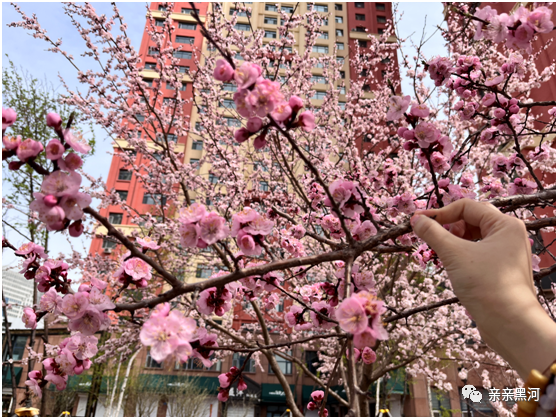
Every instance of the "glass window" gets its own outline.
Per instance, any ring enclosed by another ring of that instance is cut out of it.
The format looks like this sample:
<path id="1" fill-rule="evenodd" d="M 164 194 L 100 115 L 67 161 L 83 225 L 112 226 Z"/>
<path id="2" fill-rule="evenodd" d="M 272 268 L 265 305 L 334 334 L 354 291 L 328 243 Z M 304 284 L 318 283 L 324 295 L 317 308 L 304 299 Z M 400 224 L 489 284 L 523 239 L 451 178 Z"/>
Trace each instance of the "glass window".
<path id="1" fill-rule="evenodd" d="M 192 145 L 192 149 L 195 150 L 202 150 L 203 148 L 203 141 L 199 140 L 195 140 L 197 141 L 193 141 Z"/>
<path id="2" fill-rule="evenodd" d="M 109 222 L 112 224 L 122 224 L 123 214 L 121 213 L 109 213 Z"/>
<path id="3" fill-rule="evenodd" d="M 381 24 L 385 24 L 387 21 L 386 17 L 384 16 L 377 16 L 377 22 Z"/>
<path id="4" fill-rule="evenodd" d="M 191 164 L 189 165 L 198 166 L 199 164 L 199 159 L 197 159 L 191 158 L 189 162 Z"/>
<path id="5" fill-rule="evenodd" d="M 224 107 L 230 109 L 236 109 L 236 103 L 231 99 L 222 99 L 224 100 L 220 103 L 220 107 Z"/>
<path id="6" fill-rule="evenodd" d="M 323 91 L 315 91 L 313 97 L 312 95 L 311 99 L 319 100 L 323 100 L 326 98 L 327 94 L 327 92 Z"/>
<path id="7" fill-rule="evenodd" d="M 336 45 L 337 49 L 340 50 L 344 50 L 344 43 L 340 42 L 337 42 Z"/>
<path id="8" fill-rule="evenodd" d="M 174 134 L 167 134 L 167 141 L 170 142 L 177 142 L 177 136 Z"/>
<path id="9" fill-rule="evenodd" d="M 161 20 L 157 19 L 155 21 L 155 26 L 160 27 L 164 27 L 164 24 L 165 20 Z"/>
<path id="10" fill-rule="evenodd" d="M 309 371 L 314 374 L 317 374 L 318 371 L 317 371 L 320 365 L 314 365 L 320 362 L 319 359 L 318 352 L 316 351 L 305 351 L 305 357 L 306 365 Z"/>
<path id="11" fill-rule="evenodd" d="M 319 32 L 318 38 L 321 39 L 329 39 L 329 32 L 321 32 L 320 34 Z"/>
<path id="12" fill-rule="evenodd" d="M 232 7 L 229 11 L 229 15 L 234 15 L 235 12 L 239 17 L 249 17 L 252 15 L 247 11 L 241 11 L 237 9 L 233 8 Z"/>
<path id="13" fill-rule="evenodd" d="M 342 11 L 343 9 L 343 4 L 335 4 L 335 11 Z"/>
<path id="14" fill-rule="evenodd" d="M 151 356 L 149 352 L 148 353 L 146 359 L 146 363 L 145 367 L 148 368 L 162 369 L 163 367 L 162 363 L 160 363 L 154 360 Z"/>
<path id="15" fill-rule="evenodd" d="M 346 102 L 339 102 L 339 108 L 343 110 L 345 110 L 346 106 Z"/>
<path id="16" fill-rule="evenodd" d="M 269 191 L 269 187 L 268 182 L 264 181 L 260 181 L 259 184 L 259 190 L 262 191 Z"/>
<path id="17" fill-rule="evenodd" d="M 274 4 L 265 4 L 265 9 L 266 11 L 270 11 L 277 12 L 277 6 Z"/>
<path id="18" fill-rule="evenodd" d="M 125 202 L 127 201 L 128 191 L 121 190 L 117 190 L 116 193 L 118 194 L 121 201 Z"/>
<path id="19" fill-rule="evenodd" d="M 311 79 L 312 82 L 315 83 L 325 84 L 326 82 L 326 81 L 325 77 L 321 76 L 312 76 Z"/>
<path id="20" fill-rule="evenodd" d="M 235 29 L 242 31 L 249 31 L 251 30 L 251 26 L 248 24 L 239 23 L 235 24 Z"/>
<path id="21" fill-rule="evenodd" d="M 364 2 L 356 2 L 354 3 L 356 8 L 364 8 Z"/>
<path id="22" fill-rule="evenodd" d="M 20 335 L 11 335 L 12 343 L 12 353 L 14 361 L 20 361 L 23 357 L 25 351 L 26 345 L 27 347 L 28 336 Z M 7 345 L 5 345 L 3 357 L 3 360 L 6 361 L 9 359 L 8 354 L 8 350 Z"/>
<path id="23" fill-rule="evenodd" d="M 221 371 L 221 361 L 214 362 L 212 366 L 209 368 L 204 367 L 204 366 L 200 359 L 196 358 L 189 358 L 188 361 L 181 364 L 176 369 L 189 370 L 196 370 L 201 371 L 199 370 L 210 371 Z"/>
<path id="24" fill-rule="evenodd" d="M 364 135 L 363 141 L 366 143 L 371 143 L 373 138 L 374 138 L 373 134 L 369 133 L 368 133 Z"/>
<path id="25" fill-rule="evenodd" d="M 323 18 L 322 21 L 322 26 L 327 26 L 329 25 L 329 21 L 328 18 Z"/>
<path id="26" fill-rule="evenodd" d="M 193 37 L 187 36 L 183 36 L 177 35 L 175 39 L 176 42 L 179 43 L 191 45 L 195 44 L 194 43 L 195 38 Z"/>
<path id="27" fill-rule="evenodd" d="M 149 47 L 148 48 L 148 55 L 151 56 L 157 56 L 159 55 L 159 51 L 157 47 L 153 47 L 151 46 Z"/>
<path id="28" fill-rule="evenodd" d="M 236 118 L 232 117 L 225 117 L 226 125 L 230 127 L 240 127 L 241 125 L 241 121 Z"/>
<path id="29" fill-rule="evenodd" d="M 179 22 L 179 29 L 195 30 L 197 29 L 197 25 L 196 23 L 186 22 Z"/>
<path id="30" fill-rule="evenodd" d="M 337 62 L 341 64 L 344 64 L 344 58 L 342 57 L 336 57 Z"/>
<path id="31" fill-rule="evenodd" d="M 345 71 L 341 71 L 339 72 L 340 74 L 340 78 L 345 78 L 346 76 Z"/>
<path id="32" fill-rule="evenodd" d="M 329 53 L 329 47 L 327 46 L 314 45 L 312 48 L 312 52 L 321 53 Z"/>
<path id="33" fill-rule="evenodd" d="M 271 24 L 276 25 L 277 23 L 277 18 L 275 17 L 265 16 L 264 19 L 264 24 Z"/>
<path id="34" fill-rule="evenodd" d="M 213 174 L 209 174 L 209 181 L 210 183 L 215 184 L 219 183 L 219 177 Z"/>
<path id="35" fill-rule="evenodd" d="M 335 19 L 335 23 L 342 24 L 343 22 L 343 17 L 339 16 L 336 16 Z"/>
<path id="36" fill-rule="evenodd" d="M 283 358 L 278 355 L 274 355 L 276 360 L 279 365 L 280 369 L 283 374 L 290 375 L 292 374 L 292 363 Z M 285 352 L 286 355 L 292 355 L 292 351 L 290 350 Z M 273 371 L 271 368 L 271 364 L 269 367 L 269 373 L 273 373 Z"/>
<path id="37" fill-rule="evenodd" d="M 189 66 L 178 66 L 178 71 L 179 73 L 183 73 L 184 74 L 189 72 Z"/>
<path id="38" fill-rule="evenodd" d="M 433 416 L 446 416 L 450 411 L 451 407 L 449 395 L 448 393 L 438 390 L 434 388 L 431 388 L 431 403 Z"/>
<path id="39" fill-rule="evenodd" d="M 193 10 L 192 8 L 182 8 L 181 11 L 181 13 L 186 14 L 190 14 Z M 198 12 L 199 14 L 199 9 L 195 9 L 197 13 Z"/>
<path id="40" fill-rule="evenodd" d="M 341 37 L 344 36 L 344 31 L 341 29 L 336 29 L 336 35 L 337 37 Z"/>
<path id="41" fill-rule="evenodd" d="M 233 367 L 235 367 L 239 369 L 243 366 L 246 361 L 247 356 L 245 353 L 241 353 L 235 352 L 233 356 Z M 256 371 L 255 363 L 252 358 L 250 358 L 247 363 L 246 368 L 245 366 L 244 372 L 253 373 L 257 372 Z"/>
<path id="42" fill-rule="evenodd" d="M 143 197 L 142 204 L 151 205 L 165 205 L 166 203 L 166 197 L 162 196 L 162 194 L 153 194 L 145 193 Z"/>
<path id="43" fill-rule="evenodd" d="M 314 10 L 318 12 L 328 12 L 328 6 L 326 5 L 314 5 Z"/>
<path id="44" fill-rule="evenodd" d="M 175 58 L 184 59 L 191 59 L 192 57 L 192 52 L 188 51 L 174 51 L 173 55 Z"/>
<path id="45" fill-rule="evenodd" d="M 385 5 L 384 3 L 375 3 L 376 10 L 380 11 L 384 11 L 386 10 Z"/>
<path id="46" fill-rule="evenodd" d="M 147 70 L 155 70 L 156 68 L 156 63 L 150 63 L 146 62 L 144 68 Z M 150 84 L 148 85 L 152 86 L 153 80 L 154 79 L 149 79 Z M 147 80 L 144 79 L 144 80 L 147 84 Z"/>
<path id="47" fill-rule="evenodd" d="M 344 95 L 345 93 L 346 95 L 346 91 L 345 87 L 340 87 L 339 89 L 339 93 Z"/>
<path id="48" fill-rule="evenodd" d="M 272 31 L 266 30 L 264 32 L 264 38 L 273 38 L 273 39 L 277 38 L 277 36 L 276 31 Z"/>
<path id="49" fill-rule="evenodd" d="M 355 17 L 357 21 L 364 21 L 365 19 L 365 15 L 363 14 L 355 14 Z"/>
<path id="50" fill-rule="evenodd" d="M 384 33 L 384 29 L 378 29 L 378 34 L 383 34 Z"/>
<path id="51" fill-rule="evenodd" d="M 286 12 L 284 13 L 290 14 L 294 13 L 294 7 L 290 6 L 281 6 L 281 11 Z"/>
<path id="52" fill-rule="evenodd" d="M 365 40 L 358 40 L 358 46 L 361 48 L 367 48 L 367 41 Z"/>
<path id="53" fill-rule="evenodd" d="M 366 32 L 365 28 L 361 26 L 358 26 L 352 30 L 355 32 L 362 32 L 362 33 Z"/>
<path id="54" fill-rule="evenodd" d="M 166 11 L 167 9 L 167 7 L 163 5 L 159 5 L 158 8 L 159 11 Z"/>
<path id="55" fill-rule="evenodd" d="M 266 165 L 261 161 L 257 161 L 255 162 L 254 163 L 253 170 L 255 171 L 259 169 L 260 170 L 266 172 L 268 171 L 268 169 Z"/>
<path id="56" fill-rule="evenodd" d="M 117 246 L 117 244 L 113 239 L 109 238 L 104 238 L 102 244 L 102 249 L 105 251 L 113 249 Z"/>
<path id="57" fill-rule="evenodd" d="M 171 83 L 167 83 L 166 85 L 166 89 L 171 90 L 175 90 L 175 88 Z M 186 84 L 184 83 L 182 83 L 180 88 L 177 90 L 181 91 L 185 91 L 186 89 Z"/>
<path id="58" fill-rule="evenodd" d="M 237 87 L 236 84 L 230 83 L 223 83 L 223 90 L 232 92 L 236 92 L 237 91 Z"/>
<path id="59" fill-rule="evenodd" d="M 118 180 L 123 180 L 127 181 L 131 180 L 132 176 L 132 171 L 123 169 L 120 169 L 119 171 Z"/>
<path id="60" fill-rule="evenodd" d="M 196 278 L 208 278 L 212 275 L 213 271 L 212 268 L 208 267 L 204 265 L 199 265 L 198 263 L 196 270 Z"/>

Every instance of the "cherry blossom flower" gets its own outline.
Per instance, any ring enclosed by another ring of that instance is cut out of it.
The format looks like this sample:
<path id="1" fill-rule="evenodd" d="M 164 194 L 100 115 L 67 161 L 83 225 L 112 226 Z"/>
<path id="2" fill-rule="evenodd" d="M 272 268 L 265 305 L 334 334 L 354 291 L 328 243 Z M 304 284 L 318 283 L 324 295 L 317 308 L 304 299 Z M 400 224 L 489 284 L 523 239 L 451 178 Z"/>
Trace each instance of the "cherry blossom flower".
<path id="1" fill-rule="evenodd" d="M 284 96 L 280 91 L 280 83 L 266 79 L 258 78 L 254 87 L 246 97 L 246 102 L 251 113 L 260 117 L 264 117 L 271 112 L 284 100 Z"/>
<path id="2" fill-rule="evenodd" d="M 26 139 L 20 143 L 17 149 L 16 154 L 20 161 L 24 162 L 30 159 L 37 157 L 39 153 L 43 151 L 44 148 L 41 142 L 35 141 L 31 139 Z"/>
<path id="3" fill-rule="evenodd" d="M 249 87 L 256 83 L 256 82 L 262 73 L 262 69 L 259 65 L 250 63 L 245 61 L 241 66 L 236 69 L 234 73 L 234 78 L 237 84 L 239 90 L 248 88 Z"/>
<path id="4" fill-rule="evenodd" d="M 30 307 L 25 307 L 23 311 L 22 320 L 27 328 L 34 329 L 36 328 L 37 322 L 37 317 L 35 311 Z"/>
<path id="5" fill-rule="evenodd" d="M 2 107 L 2 129 L 3 131 L 14 124 L 17 118 L 17 114 L 14 110 L 10 108 L 6 108 Z"/>
<path id="6" fill-rule="evenodd" d="M 68 128 L 63 131 L 64 141 L 75 151 L 84 154 L 88 154 L 91 150 L 91 145 L 90 147 L 80 133 L 76 135 Z"/>
<path id="7" fill-rule="evenodd" d="M 62 298 L 55 290 L 51 288 L 45 293 L 41 297 L 40 301 L 39 306 L 41 310 L 55 313 L 55 314 L 60 312 L 60 307 L 62 303 Z M 46 267 L 49 273 L 50 275 L 50 268 Z M 42 267 L 38 269 L 46 268 Z"/>
<path id="8" fill-rule="evenodd" d="M 271 113 L 271 117 L 278 122 L 283 122 L 291 117 L 292 113 L 292 109 L 289 105 L 289 103 L 284 101 L 284 102 L 279 103 Z M 306 112 L 303 112 L 300 116 L 302 119 L 302 115 Z M 257 132 L 258 130 L 254 131 L 252 132 Z"/>
<path id="9" fill-rule="evenodd" d="M 411 106 L 410 115 L 422 118 L 426 118 L 430 115 L 430 110 L 427 104 L 424 103 L 422 104 L 413 103 Z"/>
<path id="10" fill-rule="evenodd" d="M 24 384 L 30 388 L 38 398 L 42 398 L 42 389 L 38 381 L 36 380 L 42 379 L 42 372 L 36 370 L 34 371 L 29 372 L 28 377 L 29 375 L 29 380 L 25 380 Z"/>
<path id="11" fill-rule="evenodd" d="M 150 237 L 146 236 L 148 237 L 140 238 L 136 238 L 136 242 L 144 249 L 148 249 L 155 250 L 159 249 L 161 246 L 158 245 L 157 242 Z"/>
<path id="12" fill-rule="evenodd" d="M 377 229 L 374 225 L 370 220 L 366 220 L 357 227 L 357 228 L 352 231 L 353 238 L 358 241 L 363 241 L 367 240 L 376 234 L 377 234 Z"/>
<path id="13" fill-rule="evenodd" d="M 335 313 L 337 319 L 341 328 L 348 333 L 357 334 L 361 333 L 368 327 L 368 321 L 363 307 L 359 298 L 353 296 L 346 299 L 340 304 Z"/>
<path id="14" fill-rule="evenodd" d="M 60 128 L 62 124 L 62 120 L 59 114 L 53 112 L 46 114 L 46 122 L 47 126 L 53 128 L 58 129 Z"/>
<path id="15" fill-rule="evenodd" d="M 83 335 L 90 336 L 101 330 L 105 329 L 110 321 L 110 320 L 106 314 L 101 312 L 93 306 L 89 306 L 80 317 L 75 317 L 71 319 L 68 326 L 71 331 L 80 331 Z"/>
<path id="16" fill-rule="evenodd" d="M 362 359 L 365 364 L 371 364 L 375 362 L 377 358 L 375 352 L 369 347 L 365 347 L 362 351 L 361 355 Z"/>
<path id="17" fill-rule="evenodd" d="M 3 136 L 2 140 L 4 147 L 8 150 L 14 150 L 18 148 L 18 147 L 21 143 L 21 136 Z"/>
<path id="18" fill-rule="evenodd" d="M 252 134 L 252 133 L 249 129 L 245 128 L 241 128 L 237 130 L 236 130 L 234 134 L 234 138 L 236 142 L 241 143 L 242 143 L 248 140 Z M 258 117 L 253 117 L 255 118 L 250 118 L 253 119 Z"/>
<path id="19" fill-rule="evenodd" d="M 100 289 L 94 286 L 93 286 L 89 294 L 89 300 L 90 304 L 100 311 L 110 310 L 116 307 L 114 303 L 113 303 L 108 295 L 102 293 Z"/>
<path id="20" fill-rule="evenodd" d="M 400 119 L 407 110 L 411 100 L 411 96 L 406 96 L 402 97 L 398 96 L 393 96 L 389 98 L 388 105 L 389 108 L 386 116 L 388 121 L 394 121 Z"/>
<path id="21" fill-rule="evenodd" d="M 208 315 L 215 313 L 216 315 L 221 316 L 230 310 L 232 305 L 231 306 L 232 295 L 228 289 L 224 288 L 218 289 L 215 287 L 211 287 L 201 292 L 197 302 L 197 308 L 200 313 Z"/>
<path id="22" fill-rule="evenodd" d="M 235 75 L 235 72 L 231 65 L 224 59 L 218 59 L 216 62 L 216 66 L 213 73 L 213 77 L 217 80 L 225 82 L 232 80 Z"/>
<path id="23" fill-rule="evenodd" d="M 315 127 L 316 126 L 315 122 L 315 118 L 314 114 L 310 111 L 303 111 L 299 116 L 298 120 L 298 124 L 302 129 L 303 130 L 307 132 L 311 132 Z"/>
<path id="24" fill-rule="evenodd" d="M 69 341 L 66 347 L 73 353 L 74 357 L 78 360 L 84 360 L 88 358 L 91 358 L 97 354 L 98 350 L 97 343 L 98 345 L 98 338 L 94 336 L 86 336 L 80 333 L 76 333 L 70 337 Z"/>
<path id="25" fill-rule="evenodd" d="M 87 207 L 91 204 L 92 200 L 91 196 L 85 193 L 78 192 L 71 195 L 65 195 L 60 201 L 60 206 L 64 211 L 66 217 L 71 220 L 80 220 L 83 216 L 83 209 Z"/>
<path id="26" fill-rule="evenodd" d="M 532 194 L 536 190 L 537 186 L 535 182 L 522 178 L 517 178 L 508 186 L 508 194 L 511 195 L 523 194 L 525 195 Z"/>
<path id="27" fill-rule="evenodd" d="M 179 227 L 181 245 L 185 247 L 196 247 L 200 238 L 200 229 L 198 225 L 193 223 L 187 224 L 181 224 Z"/>
<path id="28" fill-rule="evenodd" d="M 45 150 L 47 159 L 53 160 L 57 160 L 62 157 L 65 151 L 64 147 L 60 141 L 61 140 L 55 139 L 51 139 L 49 143 L 47 145 Z"/>
<path id="29" fill-rule="evenodd" d="M 41 187 L 43 192 L 58 197 L 63 197 L 64 195 L 68 195 L 72 196 L 77 194 L 81 183 L 81 175 L 75 172 L 65 173 L 61 171 L 56 171 L 44 177 Z"/>
<path id="30" fill-rule="evenodd" d="M 229 229 L 224 218 L 220 216 L 215 212 L 211 212 L 199 221 L 200 236 L 203 241 L 209 245 L 216 243 L 216 242 L 225 238 L 229 235 Z"/>
<path id="31" fill-rule="evenodd" d="M 440 132 L 439 132 L 434 124 L 426 122 L 421 122 L 415 127 L 414 131 L 414 135 L 417 140 L 420 147 L 423 148 L 428 148 L 430 144 L 434 143 L 440 136 Z"/>
<path id="32" fill-rule="evenodd" d="M 256 243 L 253 236 L 248 233 L 243 229 L 238 232 L 236 240 L 239 247 L 243 254 L 247 256 L 257 256 L 261 254 L 262 249 L 260 245 Z"/>
<path id="33" fill-rule="evenodd" d="M 127 260 L 124 264 L 124 269 L 125 273 L 131 277 L 133 281 L 150 280 L 152 277 L 152 270 L 151 266 L 141 259 L 135 257 Z"/>
<path id="34" fill-rule="evenodd" d="M 262 127 L 263 126 L 263 122 L 261 118 L 257 117 L 252 117 L 250 118 L 249 118 L 246 124 L 246 128 L 249 132 L 250 133 L 255 133 L 259 131 Z M 237 139 L 238 142 L 242 142 L 240 141 Z M 236 135 L 235 138 L 236 140 Z"/>
<path id="35" fill-rule="evenodd" d="M 310 317 L 312 322 L 316 328 L 320 328 L 326 330 L 333 328 L 336 324 L 333 322 L 329 322 L 322 317 L 317 314 L 313 311 L 310 311 Z M 321 313 L 326 316 L 331 318 L 332 314 L 332 308 L 326 303 L 322 301 L 317 302 L 313 302 L 311 306 L 315 310 Z"/>
<path id="36" fill-rule="evenodd" d="M 82 317 L 89 306 L 89 297 L 88 293 L 84 292 L 78 292 L 74 294 L 68 294 L 64 297 L 60 308 L 64 314 L 70 319 L 76 319 Z"/>

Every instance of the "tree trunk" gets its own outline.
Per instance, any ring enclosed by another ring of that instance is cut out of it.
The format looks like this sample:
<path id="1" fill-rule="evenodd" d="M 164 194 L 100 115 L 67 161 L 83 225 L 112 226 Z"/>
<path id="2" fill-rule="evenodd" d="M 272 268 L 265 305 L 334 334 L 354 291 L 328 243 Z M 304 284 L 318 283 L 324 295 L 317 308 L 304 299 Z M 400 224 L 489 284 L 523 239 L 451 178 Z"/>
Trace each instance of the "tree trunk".
<path id="1" fill-rule="evenodd" d="M 116 417 L 118 417 L 121 407 L 123 398 L 126 388 L 131 367 L 136 357 L 139 353 L 141 350 L 141 348 L 134 353 L 129 361 L 126 371 L 126 373 L 122 384 L 122 388 L 119 397 L 118 403 L 116 409 Z"/>
<path id="2" fill-rule="evenodd" d="M 11 334 L 9 328 L 5 297 L 3 293 L 2 294 L 3 308 L 2 306 L 4 320 L 4 324 L 7 342 L 8 354 L 8 359 L 11 360 L 10 365 L 11 378 L 12 392 L 12 402 L 10 410 L 10 416 L 14 416 L 17 403 L 17 386 L 14 367 L 13 362 L 13 350 L 12 345 Z"/>
<path id="3" fill-rule="evenodd" d="M 108 413 L 107 417 L 112 417 L 113 411 L 113 404 L 117 386 L 120 369 L 122 361 L 122 356 L 121 354 L 117 367 L 116 376 L 115 374 L 114 384 L 111 396 Z"/>
<path id="4" fill-rule="evenodd" d="M 85 417 L 94 417 L 96 410 L 105 365 L 104 363 L 95 363 L 93 369 L 91 388 L 88 396 L 86 408 Z M 106 331 L 102 331 L 101 338 L 99 341 L 99 347 L 102 347 L 110 335 Z"/>

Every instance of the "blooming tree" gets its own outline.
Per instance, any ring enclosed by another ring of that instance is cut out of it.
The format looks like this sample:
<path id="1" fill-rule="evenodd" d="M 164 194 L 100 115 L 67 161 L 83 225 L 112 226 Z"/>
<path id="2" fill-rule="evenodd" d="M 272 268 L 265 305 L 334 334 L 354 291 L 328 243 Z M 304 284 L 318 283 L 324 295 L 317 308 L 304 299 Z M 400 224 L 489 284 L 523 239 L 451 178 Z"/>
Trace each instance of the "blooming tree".
<path id="1" fill-rule="evenodd" d="M 393 42 L 394 26 L 378 37 L 369 35 L 369 48 L 351 47 L 348 59 L 358 76 L 346 90 L 346 103 L 340 103 L 339 63 L 335 57 L 311 54 L 323 17 L 314 10 L 299 14 L 280 12 L 283 22 L 278 39 L 263 45 L 263 31 L 242 32 L 235 29 L 236 15 L 228 20 L 218 8 L 204 22 L 193 12 L 209 47 L 205 55 L 197 54 L 198 69 L 192 74 L 195 98 L 181 96 L 182 77 L 170 38 L 173 29 L 169 6 L 162 29 L 149 16 L 148 33 L 159 52 L 156 69 L 160 82 L 176 87 L 174 101 L 163 101 L 161 89 L 152 88 L 141 78 L 140 58 L 126 36 L 126 24 L 115 6 L 113 16 L 99 16 L 91 5 L 66 4 L 65 9 L 101 70 L 80 70 L 78 78 L 88 88 L 80 92 L 69 90 L 63 101 L 145 156 L 142 164 L 136 164 L 128 150 L 118 154 L 134 171 L 148 193 L 166 195 L 148 215 L 139 215 L 93 178 L 86 189 L 80 165 L 89 148 L 57 115 L 49 115 L 46 122 L 57 136 L 45 148 L 32 139 L 16 139 L 7 130 L 18 117 L 11 109 L 3 109 L 3 158 L 14 169 L 27 165 L 44 178 L 30 207 L 49 231 L 67 232 L 71 236 L 85 235 L 84 220 L 91 216 L 120 246 L 122 253 L 112 260 L 95 255 L 53 260 L 35 242 L 16 247 L 4 238 L 2 247 L 11 247 L 24 259 L 22 273 L 45 293 L 38 306 L 26 308 L 23 320 L 30 329 L 47 313 L 66 317 L 71 335 L 42 361 L 47 374 L 34 370 L 26 383 L 39 394 L 48 381 L 63 389 L 69 376 L 86 372 L 94 362 L 105 363 L 118 354 L 130 355 L 138 343 L 148 346 L 155 361 L 198 359 L 207 366 L 233 351 L 247 354 L 245 364 L 220 375 L 219 401 L 227 401 L 232 384 L 244 389 L 243 372 L 249 359 L 266 358 L 284 388 L 288 406 L 295 415 L 302 416 L 275 355 L 294 362 L 324 390 L 313 392 L 307 408 L 327 417 L 325 402 L 330 394 L 353 415 L 367 416 L 370 384 L 400 367 L 412 375 L 423 374 L 440 389 L 451 389 L 438 360 L 459 360 L 466 372 L 475 370 L 489 387 L 492 379 L 483 365 L 490 364 L 505 373 L 510 386 L 516 387 L 519 379 L 506 362 L 489 349 L 480 351 L 481 337 L 453 293 L 445 270 L 435 252 L 413 234 L 408 219 L 416 209 L 440 208 L 462 198 L 486 201 L 524 221 L 528 231 L 554 231 L 555 217 L 541 215 L 537 208 L 554 209 L 555 191 L 553 181 L 555 150 L 545 140 L 556 131 L 555 102 L 534 102 L 529 92 L 554 75 L 554 66 L 538 71 L 533 39 L 554 29 L 550 9 L 543 5 L 518 8 L 512 15 L 499 15 L 489 7 L 472 11 L 470 4 L 448 4 L 447 53 L 424 58 L 419 44 L 413 61 L 404 56 L 401 69 L 393 58 L 401 44 Z M 211 177 L 186 162 L 169 135 L 201 137 L 204 143 L 203 162 L 211 163 Z M 92 196 L 99 199 L 102 207 L 119 204 L 139 225 L 128 237 L 90 206 Z M 73 57 L 31 17 L 15 6 L 24 19 L 10 25 L 25 28 L 73 63 Z M 321 65 L 329 90 L 322 106 L 312 106 L 311 68 Z M 284 349 L 295 344 L 305 349 L 319 349 L 319 377 Z M 200 259 L 217 273 L 203 282 L 182 282 Z M 231 327 L 239 302 L 253 320 L 241 332 Z M 398 72 L 405 71 L 413 79 L 414 95 L 401 96 Z M 532 255 L 535 284 L 556 267 L 538 269 L 539 256 Z M 198 110 L 201 124 L 194 128 L 183 107 L 189 102 Z M 293 51 L 295 27 L 307 31 L 301 51 Z M 540 293 L 540 303 L 554 316 L 556 302 Z M 81 267 L 83 278 L 68 278 L 69 265 Z M 221 106 L 231 95 L 229 86 L 234 86 L 234 110 Z M 346 386 L 347 399 L 331 389 L 339 382 Z M 492 402 L 501 415 L 512 414 L 503 403 Z M 109 335 L 100 348 L 95 334 L 101 330 Z M 45 155 L 51 166 L 38 165 L 36 157 Z M 270 186 L 267 192 L 254 187 L 262 180 Z M 153 144 L 160 153 L 157 159 L 150 150 Z M 283 300 L 285 315 L 275 309 Z M 536 142 L 528 154 L 523 148 Z M 361 145 L 365 136 L 371 146 Z"/>

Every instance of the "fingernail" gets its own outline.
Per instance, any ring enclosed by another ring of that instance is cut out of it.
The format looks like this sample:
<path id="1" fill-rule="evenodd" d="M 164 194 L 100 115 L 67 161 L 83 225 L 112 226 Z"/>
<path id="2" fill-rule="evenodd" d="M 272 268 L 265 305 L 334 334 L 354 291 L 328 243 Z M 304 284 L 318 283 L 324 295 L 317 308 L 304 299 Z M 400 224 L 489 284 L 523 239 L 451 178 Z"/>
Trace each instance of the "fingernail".
<path id="1" fill-rule="evenodd" d="M 411 227 L 415 228 L 414 227 L 417 221 L 422 215 L 423 214 L 416 214 L 412 216 L 410 220 Z"/>

